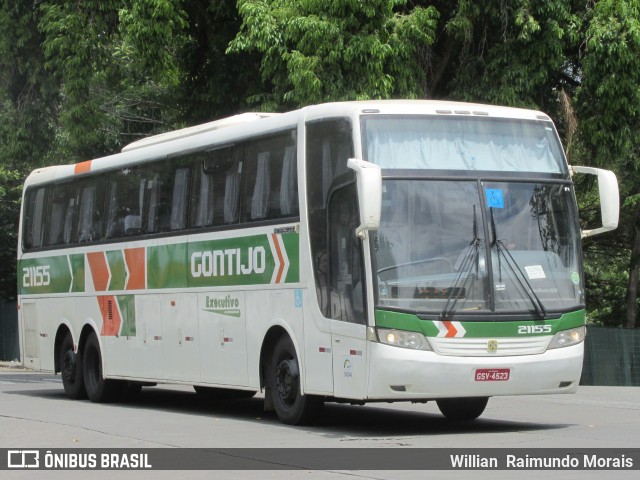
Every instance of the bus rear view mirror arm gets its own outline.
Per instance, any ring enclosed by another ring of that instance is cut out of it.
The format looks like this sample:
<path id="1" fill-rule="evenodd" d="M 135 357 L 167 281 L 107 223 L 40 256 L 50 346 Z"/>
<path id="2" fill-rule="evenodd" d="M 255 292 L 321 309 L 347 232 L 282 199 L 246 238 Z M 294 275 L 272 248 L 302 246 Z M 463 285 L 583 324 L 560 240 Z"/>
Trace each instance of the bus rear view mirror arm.
<path id="1" fill-rule="evenodd" d="M 361 225 L 356 230 L 356 235 L 364 239 L 365 231 L 372 230 L 377 230 L 380 226 L 381 209 L 382 187 L 382 181 L 381 168 L 377 165 L 360 159 L 350 158 L 347 162 L 347 166 L 356 172 L 358 200 Z"/>
<path id="2" fill-rule="evenodd" d="M 591 167 L 577 166 L 570 166 L 572 174 L 581 173 L 595 175 L 597 176 L 601 207 L 602 227 L 594 229 L 582 231 L 582 238 L 588 237 L 616 229 L 618 225 L 619 215 L 619 198 L 618 183 L 615 174 L 610 171 Z"/>

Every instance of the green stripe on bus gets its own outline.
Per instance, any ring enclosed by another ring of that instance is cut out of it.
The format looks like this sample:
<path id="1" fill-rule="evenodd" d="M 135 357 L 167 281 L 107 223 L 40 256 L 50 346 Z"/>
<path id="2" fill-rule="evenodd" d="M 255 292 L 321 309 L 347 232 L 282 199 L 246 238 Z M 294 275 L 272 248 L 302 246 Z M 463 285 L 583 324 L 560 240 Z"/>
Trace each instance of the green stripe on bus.
<path id="1" fill-rule="evenodd" d="M 71 292 L 85 292 L 85 258 L 84 254 L 73 254 L 69 256 L 69 262 L 71 266 L 73 277 L 71 288 Z"/>
<path id="2" fill-rule="evenodd" d="M 122 324 L 120 332 L 120 336 L 136 336 L 135 295 L 122 295 L 116 297 L 121 314 Z"/>
<path id="3" fill-rule="evenodd" d="M 70 258 L 66 255 L 50 257 L 44 257 L 32 259 L 22 260 L 18 262 L 18 281 L 20 294 L 35 294 L 66 293 L 71 291 L 72 287 L 72 274 L 70 266 Z M 74 286 L 78 287 L 80 284 L 74 282 Z"/>
<path id="4" fill-rule="evenodd" d="M 121 250 L 106 251 L 106 257 L 111 275 L 108 290 L 111 291 L 125 290 L 126 274 L 124 256 Z"/>
<path id="5" fill-rule="evenodd" d="M 251 285 L 267 285 L 277 280 L 279 270 L 286 273 L 279 283 L 299 283 L 299 235 L 294 232 L 280 235 L 284 249 L 281 253 L 285 262 L 281 262 L 277 254 L 278 245 L 271 246 L 269 236 L 265 234 L 243 237 L 147 247 L 147 287 L 153 289 L 200 287 L 221 287 Z"/>
<path id="6" fill-rule="evenodd" d="M 585 325 L 586 314 L 584 310 L 579 310 L 574 312 L 566 313 L 557 319 L 521 321 L 463 321 L 459 322 L 466 332 L 464 338 L 491 338 L 545 335 L 552 335 L 561 331 Z M 421 320 L 414 314 L 401 313 L 377 309 L 375 313 L 375 319 L 377 327 L 419 332 L 428 337 L 436 337 L 440 332 L 434 320 Z M 534 333 L 520 334 L 518 330 L 519 326 L 541 326 L 550 325 L 552 331 L 543 333 Z"/>
<path id="7" fill-rule="evenodd" d="M 154 289 L 205 287 L 218 287 L 299 283 L 300 279 L 299 244 L 299 233 L 287 232 L 276 235 L 263 234 L 225 239 L 152 246 L 146 248 L 147 266 L 147 288 Z M 74 254 L 38 258 L 18 261 L 19 294 L 43 294 L 77 292 L 85 292 L 85 280 L 86 260 L 84 254 Z M 104 252 L 110 273 L 109 291 L 125 291 L 127 274 L 125 260 L 122 249 Z"/>

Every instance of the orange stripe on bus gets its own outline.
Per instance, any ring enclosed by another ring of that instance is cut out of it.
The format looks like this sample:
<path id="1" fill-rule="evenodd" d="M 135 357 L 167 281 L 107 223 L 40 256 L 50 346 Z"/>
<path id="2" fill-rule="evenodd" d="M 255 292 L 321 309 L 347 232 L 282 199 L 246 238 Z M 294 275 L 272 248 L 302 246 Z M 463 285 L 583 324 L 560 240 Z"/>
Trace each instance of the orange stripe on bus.
<path id="1" fill-rule="evenodd" d="M 453 325 L 451 321 L 442 321 L 443 325 L 444 325 L 448 332 L 445 336 L 447 338 L 454 338 L 458 332 L 454 325 Z"/>
<path id="2" fill-rule="evenodd" d="M 76 163 L 74 167 L 74 174 L 80 174 L 89 172 L 91 169 L 92 160 L 87 160 L 89 161 L 79 162 L 81 163 Z"/>
<path id="3" fill-rule="evenodd" d="M 145 247 L 139 248 L 124 249 L 125 260 L 129 273 L 129 278 L 126 286 L 126 290 L 135 290 L 144 289 L 146 276 L 145 267 Z"/>
<path id="4" fill-rule="evenodd" d="M 283 257 L 278 240 L 278 236 L 274 233 L 272 236 L 273 241 L 280 264 L 279 266 L 277 275 L 275 280 L 276 284 L 280 283 L 282 279 L 282 275 L 284 271 L 285 265 L 284 257 Z"/>
<path id="5" fill-rule="evenodd" d="M 96 291 L 106 291 L 109 283 L 110 275 L 104 252 L 92 252 L 86 254 L 90 269 L 94 285 Z"/>
<path id="6" fill-rule="evenodd" d="M 100 335 L 103 336 L 116 336 L 120 333 L 120 329 L 122 321 L 115 296 L 99 296 L 98 301 L 103 321 L 102 327 Z"/>

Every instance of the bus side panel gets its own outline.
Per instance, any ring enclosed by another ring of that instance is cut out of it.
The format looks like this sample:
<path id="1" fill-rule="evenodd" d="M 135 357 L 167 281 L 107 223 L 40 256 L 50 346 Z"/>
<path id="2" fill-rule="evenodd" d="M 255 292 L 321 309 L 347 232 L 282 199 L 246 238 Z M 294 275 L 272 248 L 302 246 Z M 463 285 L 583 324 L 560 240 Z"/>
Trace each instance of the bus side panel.
<path id="1" fill-rule="evenodd" d="M 201 382 L 233 386 L 246 386 L 248 382 L 247 357 L 246 312 L 245 292 L 240 291 L 221 291 L 217 290 L 197 294 L 197 316 L 199 323 Z"/>
<path id="2" fill-rule="evenodd" d="M 161 295 L 151 294 L 149 295 L 136 295 L 136 340 L 133 344 L 132 361 L 128 371 L 133 371 L 133 376 L 148 379 L 164 379 L 163 354 L 163 339 L 161 305 Z"/>
<path id="3" fill-rule="evenodd" d="M 161 296 L 164 376 L 167 381 L 179 381 L 199 383 L 201 379 L 200 370 L 199 342 L 197 304 L 197 295 L 184 293 L 169 293 Z"/>
<path id="4" fill-rule="evenodd" d="M 253 326 L 247 330 L 247 339 L 249 370 L 249 385 L 254 386 L 259 385 L 259 370 L 260 354 L 266 334 L 272 326 L 279 325 L 287 330 L 297 350 L 299 364 L 304 369 L 305 361 L 303 348 L 304 344 L 303 312 L 302 305 L 296 307 L 295 288 L 279 288 L 270 290 L 254 291 L 246 292 L 247 304 L 247 313 L 248 323 Z"/>
<path id="5" fill-rule="evenodd" d="M 332 351 L 333 353 L 332 336 L 330 332 L 329 320 L 322 316 L 317 306 L 316 291 L 307 289 L 299 293 L 303 298 L 305 320 L 304 325 L 305 356 L 304 371 L 304 386 L 305 392 L 327 395 L 333 395 L 334 389 L 333 366 Z"/>
<path id="6" fill-rule="evenodd" d="M 39 313 L 38 309 L 43 310 L 43 304 L 45 300 L 36 301 L 30 299 L 21 301 L 21 329 L 22 333 L 21 354 L 24 366 L 34 370 L 40 370 L 40 360 L 41 356 L 40 351 L 40 323 L 47 323 L 41 318 L 42 312 Z"/>
<path id="7" fill-rule="evenodd" d="M 105 363 L 104 367 L 105 375 L 110 376 L 129 377 L 162 381 L 164 377 L 163 358 L 162 306 L 163 302 L 160 295 L 124 295 L 119 295 L 94 297 L 94 303 L 111 302 L 111 310 L 116 319 L 117 323 L 111 325 L 103 324 L 100 333 L 105 351 L 104 355 Z M 105 311 L 109 311 L 108 304 Z"/>

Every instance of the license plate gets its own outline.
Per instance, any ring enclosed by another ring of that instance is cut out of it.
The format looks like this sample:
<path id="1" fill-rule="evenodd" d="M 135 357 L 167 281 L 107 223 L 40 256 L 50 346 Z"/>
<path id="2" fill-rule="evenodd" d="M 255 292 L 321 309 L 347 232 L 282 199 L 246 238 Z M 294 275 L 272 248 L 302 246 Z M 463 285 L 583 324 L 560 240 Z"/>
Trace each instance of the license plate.
<path id="1" fill-rule="evenodd" d="M 510 377 L 510 368 L 501 368 L 499 369 L 477 369 L 475 372 L 475 381 L 508 381 Z"/>

